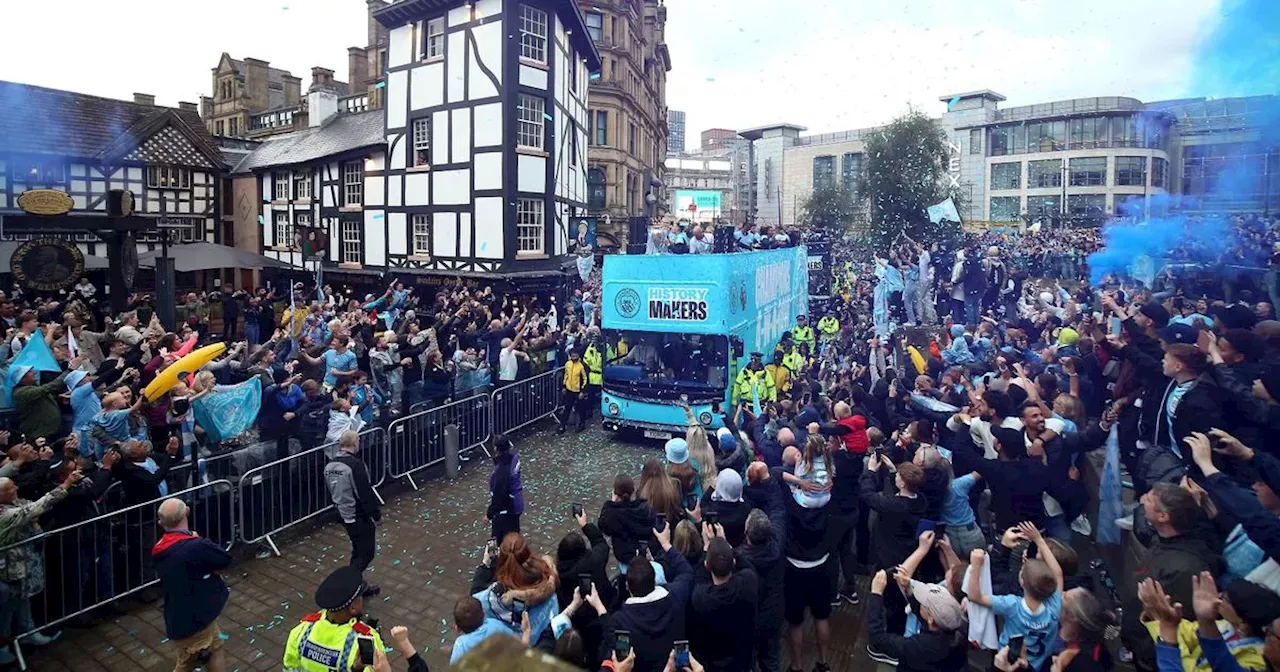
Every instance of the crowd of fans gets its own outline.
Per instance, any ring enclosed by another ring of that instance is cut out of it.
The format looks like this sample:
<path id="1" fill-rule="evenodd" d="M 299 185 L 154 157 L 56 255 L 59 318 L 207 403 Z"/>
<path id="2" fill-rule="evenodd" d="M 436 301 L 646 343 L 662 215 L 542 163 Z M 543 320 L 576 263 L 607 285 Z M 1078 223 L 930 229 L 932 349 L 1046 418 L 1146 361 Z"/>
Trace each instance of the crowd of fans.
<path id="1" fill-rule="evenodd" d="M 1270 436 L 1280 418 L 1280 333 L 1268 287 L 1242 287 L 1230 297 L 1207 296 L 1175 277 L 1154 288 L 1121 274 L 1087 284 L 1087 254 L 1102 244 L 1098 230 L 1042 230 L 921 243 L 903 237 L 882 251 L 833 240 L 833 295 L 809 326 L 797 325 L 769 356 L 770 394 L 722 410 L 723 429 L 710 433 L 690 412 L 690 428 L 635 474 L 618 474 L 600 509 L 573 511 L 577 529 L 542 557 L 521 537 L 522 483 L 513 443 L 498 436 L 490 485 L 493 538 L 468 594 L 455 606 L 455 658 L 493 633 L 512 634 L 584 669 L 694 670 L 799 669 L 802 660 L 826 670 L 832 656 L 829 619 L 837 606 L 867 601 L 869 656 L 909 670 L 963 670 L 972 647 L 989 649 L 1000 669 L 1110 669 L 1112 626 L 1122 620 L 1123 650 L 1139 669 L 1256 669 L 1280 659 L 1271 631 L 1280 611 L 1278 553 L 1280 468 Z M 510 297 L 458 284 L 423 292 L 397 283 L 363 298 L 325 286 L 183 296 L 175 330 L 163 329 L 142 296 L 124 314 L 109 315 L 87 282 L 56 298 L 0 294 L 0 318 L 10 330 L 0 348 L 14 412 L 0 475 L 0 637 L 45 645 L 53 634 L 34 627 L 112 598 L 112 585 L 136 585 L 144 564 L 120 561 L 157 543 L 156 516 L 145 508 L 99 534 L 25 545 L 40 530 L 76 525 L 115 507 L 153 502 L 199 479 L 180 466 L 248 444 L 270 445 L 273 458 L 332 443 L 334 463 L 356 471 L 354 431 L 545 371 L 564 368 L 562 423 L 590 418 L 599 369 L 626 352 L 600 334 L 598 270 L 566 301 Z M 1114 589 L 1082 564 L 1077 548 L 1127 528 L 1144 547 L 1139 574 Z M 248 408 L 252 429 L 226 438 L 197 420 L 196 408 L 255 379 L 261 387 L 261 408 Z M 151 401 L 140 393 L 191 342 L 226 341 L 226 354 Z M 343 515 L 360 565 L 373 557 L 361 486 L 355 477 Z M 1274 240 L 1276 221 L 1246 217 L 1234 222 L 1245 251 Z M 792 245 L 800 234 L 744 228 L 733 237 L 740 249 Z M 701 252 L 711 232 L 676 230 L 674 252 Z M 22 351 L 47 346 L 59 371 L 23 365 Z M 1119 465 L 1091 470 L 1086 452 L 1105 447 Z M 1125 510 L 1120 483 L 1132 488 L 1135 508 Z M 807 620 L 816 623 L 813 644 L 803 636 Z"/>

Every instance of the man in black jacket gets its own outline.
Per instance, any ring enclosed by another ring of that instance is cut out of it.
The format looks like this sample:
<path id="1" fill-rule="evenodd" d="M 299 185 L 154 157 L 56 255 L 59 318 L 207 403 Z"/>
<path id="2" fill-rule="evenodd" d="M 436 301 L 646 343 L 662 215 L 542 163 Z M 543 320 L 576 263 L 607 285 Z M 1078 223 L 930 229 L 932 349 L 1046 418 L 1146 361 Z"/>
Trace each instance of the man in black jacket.
<path id="1" fill-rule="evenodd" d="M 693 653 L 706 669 L 730 671 L 748 670 L 751 664 L 759 595 L 759 578 L 744 556 L 740 565 L 733 549 L 723 535 L 723 528 L 718 524 L 703 523 L 703 530 L 706 574 L 699 571 L 691 597 L 689 639 Z"/>
<path id="2" fill-rule="evenodd" d="M 928 506 L 927 497 L 919 491 L 924 482 L 923 469 L 911 462 L 904 462 L 898 465 L 894 476 L 895 494 L 884 495 L 880 469 L 894 467 L 887 456 L 876 457 L 873 452 L 860 480 L 862 505 L 877 513 L 877 520 L 872 539 L 872 560 L 876 568 L 891 570 L 911 554 L 918 542 L 916 529 Z M 905 600 L 899 591 L 889 592 L 889 628 L 894 631 L 901 631 L 906 627 Z M 884 652 L 877 652 L 868 647 L 872 657 L 882 663 L 891 660 Z M 882 658 L 876 654 L 885 654 Z"/>
<path id="3" fill-rule="evenodd" d="M 338 455 L 325 465 L 324 475 L 328 491 L 352 543 L 350 565 L 363 572 L 372 561 L 376 551 L 375 536 L 375 526 L 381 522 L 380 501 L 372 486 L 367 467 L 358 457 L 360 447 L 358 434 L 348 429 L 340 434 Z M 380 591 L 376 585 L 369 585 L 365 593 L 367 597 Z"/>
<path id="4" fill-rule="evenodd" d="M 787 515 L 783 499 L 783 493 L 772 478 L 769 470 L 763 462 L 755 462 L 747 470 L 749 484 L 744 494 L 747 500 L 754 508 L 748 516 L 745 529 L 745 544 L 742 548 L 742 556 L 752 564 L 757 574 L 759 593 L 755 626 L 754 646 L 755 663 L 760 672 L 779 672 L 781 661 L 779 633 L 783 616 L 783 593 Z"/>
<path id="5" fill-rule="evenodd" d="M 643 556 L 635 557 L 628 566 L 626 582 L 631 595 L 620 608 L 606 619 L 599 653 L 602 660 L 612 657 L 615 633 L 621 631 L 628 632 L 635 657 L 634 672 L 661 672 L 665 668 L 675 641 L 686 639 L 685 618 L 693 581 L 693 573 L 684 556 L 672 547 L 670 541 L 671 527 L 667 524 L 661 532 L 652 532 L 664 552 L 664 564 L 667 568 L 666 586 L 657 586 L 653 564 Z"/>
<path id="6" fill-rule="evenodd" d="M 958 633 L 964 622 L 960 603 L 940 584 L 926 584 L 912 580 L 909 585 L 913 597 L 919 604 L 918 616 L 922 626 L 915 636 L 905 637 L 886 630 L 884 599 L 888 578 L 885 570 L 881 570 L 873 577 L 867 611 L 867 624 L 870 646 L 897 661 L 896 669 L 902 672 L 961 672 L 968 668 L 966 639 Z"/>
<path id="7" fill-rule="evenodd" d="M 828 620 L 831 612 L 829 564 L 832 560 L 828 524 L 829 506 L 813 509 L 800 506 L 782 479 L 781 468 L 771 476 L 781 490 L 787 516 L 784 572 L 784 615 L 790 628 L 788 650 L 790 661 L 800 660 L 803 643 L 803 627 L 807 611 L 813 617 L 817 634 L 817 663 L 814 668 L 815 672 L 828 672 L 824 654 L 829 649 L 830 632 Z"/>
<path id="8" fill-rule="evenodd" d="M 188 508 L 182 500 L 171 497 L 160 504 L 158 520 L 165 533 L 151 551 L 165 596 L 164 612 L 166 633 L 177 649 L 176 670 L 190 671 L 200 667 L 211 672 L 225 672 L 225 663 L 217 620 L 229 596 L 229 590 L 219 575 L 231 562 L 231 555 L 219 545 L 201 538 L 188 527 Z"/>
<path id="9" fill-rule="evenodd" d="M 610 548 L 604 536 L 596 525 L 589 522 L 585 512 L 574 518 L 580 532 L 570 532 L 561 539 L 556 549 L 556 570 L 560 578 L 557 594 L 559 605 L 570 605 L 573 601 L 575 589 L 579 587 L 584 577 L 589 577 L 602 605 L 612 604 L 614 597 L 614 591 L 608 575 Z M 573 613 L 571 620 L 573 626 L 583 637 L 584 651 L 594 651 L 600 649 L 601 625 L 599 615 L 588 599 L 589 592 L 581 595 L 583 602 L 581 607 Z"/>

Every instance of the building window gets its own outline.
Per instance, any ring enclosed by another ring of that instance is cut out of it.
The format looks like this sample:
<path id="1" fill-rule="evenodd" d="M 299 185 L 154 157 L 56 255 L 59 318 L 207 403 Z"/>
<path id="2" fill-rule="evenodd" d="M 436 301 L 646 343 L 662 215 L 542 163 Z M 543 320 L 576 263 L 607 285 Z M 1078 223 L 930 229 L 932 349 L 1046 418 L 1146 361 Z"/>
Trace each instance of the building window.
<path id="1" fill-rule="evenodd" d="M 42 187 L 62 185 L 66 183 L 66 169 L 63 163 L 34 160 L 16 160 L 10 164 L 11 180 L 16 184 L 21 184 L 27 188 Z M 4 164 L 0 162 L 0 169 Z M 148 169 L 150 175 L 151 168 Z"/>
<path id="2" fill-rule="evenodd" d="M 444 56 L 445 42 L 445 29 L 444 18 L 442 17 L 427 21 L 425 53 L 427 59 L 441 58 Z"/>
<path id="3" fill-rule="evenodd" d="M 637 130 L 635 125 L 633 122 L 628 125 L 628 152 L 634 155 L 636 152 L 636 144 Z"/>
<path id="4" fill-rule="evenodd" d="M 1128 195 L 1118 194 L 1113 197 L 1115 202 L 1114 209 L 1115 215 L 1121 217 L 1145 217 L 1145 203 L 1146 199 L 1144 195 L 1130 194 Z"/>
<path id="5" fill-rule="evenodd" d="M 429 116 L 413 120 L 412 126 L 413 150 L 413 166 L 428 166 L 430 161 L 430 144 L 431 124 Z"/>
<path id="6" fill-rule="evenodd" d="M 847 153 L 842 156 L 842 171 L 841 184 L 843 189 L 847 192 L 856 197 L 857 183 L 861 176 L 863 168 L 863 154 L 857 153 Z M 746 171 L 745 161 L 742 165 L 742 172 Z"/>
<path id="7" fill-rule="evenodd" d="M 606 146 L 609 144 L 608 139 L 608 111 L 595 111 L 594 136 L 594 144 L 600 146 Z"/>
<path id="8" fill-rule="evenodd" d="M 1067 196 L 1068 212 L 1073 215 L 1082 215 L 1099 216 L 1105 213 L 1105 195 L 1101 194 L 1074 194 Z"/>
<path id="9" fill-rule="evenodd" d="M 1085 157 L 1071 159 L 1069 165 L 1069 186 L 1106 186 L 1107 157 Z"/>
<path id="10" fill-rule="evenodd" d="M 587 198 L 588 208 L 592 210 L 601 210 L 605 208 L 606 202 L 606 182 L 605 173 L 603 169 L 596 167 L 590 167 L 587 172 L 587 189 L 588 193 Z"/>
<path id="11" fill-rule="evenodd" d="M 412 218 L 413 250 L 412 254 L 415 256 L 430 256 L 431 229 L 429 215 L 423 214 L 414 214 Z"/>
<path id="12" fill-rule="evenodd" d="M 345 162 L 342 167 L 343 181 L 343 206 L 361 206 L 363 198 L 363 167 L 360 161 Z"/>
<path id="13" fill-rule="evenodd" d="M 1116 173 L 1115 186 L 1144 186 L 1146 182 L 1146 157 L 1117 156 L 1116 160 Z"/>
<path id="14" fill-rule="evenodd" d="M 991 167 L 991 189 L 1019 189 L 1021 186 L 1021 180 L 1022 162 L 1010 162 L 1008 163 L 994 163 Z"/>
<path id="15" fill-rule="evenodd" d="M 540 9 L 526 5 L 520 5 L 520 24 L 521 58 L 544 64 L 548 61 L 546 52 L 547 44 L 548 26 L 547 13 Z"/>
<path id="16" fill-rule="evenodd" d="M 233 137 L 239 137 L 239 122 L 238 118 L 233 118 L 229 120 L 229 135 Z"/>
<path id="17" fill-rule="evenodd" d="M 292 223 L 287 212 L 277 212 L 275 215 L 274 238 L 276 247 L 293 247 L 294 240 Z"/>
<path id="18" fill-rule="evenodd" d="M 603 35 L 603 14 L 596 12 L 587 12 L 585 15 L 585 21 L 588 33 L 592 40 L 596 42 L 601 42 Z"/>
<path id="19" fill-rule="evenodd" d="M 519 198 L 517 202 L 516 222 L 517 228 L 517 254 L 544 254 L 544 201 L 536 198 Z"/>
<path id="20" fill-rule="evenodd" d="M 311 176 L 305 171 L 295 171 L 293 177 L 294 199 L 307 199 L 311 198 L 312 191 Z"/>
<path id="21" fill-rule="evenodd" d="M 570 163 L 571 167 L 576 167 L 578 164 L 578 129 L 576 124 L 571 124 L 569 129 L 570 149 Z"/>
<path id="22" fill-rule="evenodd" d="M 1020 219 L 1021 209 L 1021 196 L 1001 196 L 990 198 L 990 214 L 989 221 L 997 221 L 1001 222 L 1010 221 L 1016 221 Z"/>
<path id="23" fill-rule="evenodd" d="M 814 191 L 834 189 L 835 183 L 835 156 L 818 156 L 813 159 L 813 175 L 812 179 Z"/>
<path id="24" fill-rule="evenodd" d="M 1030 161 L 1028 167 L 1028 188 L 1047 188 L 1062 187 L 1062 160 L 1048 160 Z"/>
<path id="25" fill-rule="evenodd" d="M 519 94 L 517 146 L 521 147 L 544 150 L 544 134 L 543 117 L 545 106 L 543 99 L 527 94 Z"/>
<path id="26" fill-rule="evenodd" d="M 191 173 L 190 169 L 171 166 L 148 166 L 147 171 L 147 184 L 149 188 L 166 189 L 188 189 L 191 185 Z"/>
<path id="27" fill-rule="evenodd" d="M 301 239 L 306 233 L 303 229 L 310 227 L 312 223 L 310 212 L 295 212 L 295 222 L 294 235 Z M 291 238 L 288 242 L 290 246 L 296 249 L 301 249 L 300 246 L 294 242 Z"/>
<path id="28" fill-rule="evenodd" d="M 1061 198 L 1057 195 L 1051 196 L 1027 196 L 1027 214 L 1032 217 L 1051 216 L 1061 214 Z"/>
<path id="29" fill-rule="evenodd" d="M 979 155 L 983 153 L 982 145 L 983 129 L 971 129 L 969 139 L 969 153 L 973 155 Z"/>
<path id="30" fill-rule="evenodd" d="M 361 222 L 352 220 L 343 220 L 341 224 L 342 263 L 360 264 L 362 260 L 361 245 Z"/>
<path id="31" fill-rule="evenodd" d="M 273 173 L 273 200 L 281 201 L 289 199 L 290 191 L 290 174 L 286 171 L 277 171 Z"/>
<path id="32" fill-rule="evenodd" d="M 1151 187 L 1167 188 L 1168 162 L 1166 159 L 1158 157 L 1152 157 Z"/>
<path id="33" fill-rule="evenodd" d="M 579 62 L 578 57 L 571 52 L 568 59 L 570 68 L 569 81 L 569 88 L 572 93 L 577 93 L 579 86 Z"/>
<path id="34" fill-rule="evenodd" d="M 218 120 L 215 124 L 216 132 L 215 130 L 216 135 L 221 136 L 225 134 L 224 121 Z"/>

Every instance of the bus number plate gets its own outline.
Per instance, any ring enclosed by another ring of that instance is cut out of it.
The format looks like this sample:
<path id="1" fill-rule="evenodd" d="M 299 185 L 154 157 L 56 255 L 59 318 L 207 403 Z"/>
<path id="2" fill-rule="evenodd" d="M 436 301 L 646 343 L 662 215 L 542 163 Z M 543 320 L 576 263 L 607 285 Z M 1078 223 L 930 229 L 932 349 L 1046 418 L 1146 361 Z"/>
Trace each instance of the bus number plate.
<path id="1" fill-rule="evenodd" d="M 672 434 L 668 432 L 653 430 L 644 430 L 643 434 L 645 438 L 664 440 L 668 440 L 672 438 Z"/>

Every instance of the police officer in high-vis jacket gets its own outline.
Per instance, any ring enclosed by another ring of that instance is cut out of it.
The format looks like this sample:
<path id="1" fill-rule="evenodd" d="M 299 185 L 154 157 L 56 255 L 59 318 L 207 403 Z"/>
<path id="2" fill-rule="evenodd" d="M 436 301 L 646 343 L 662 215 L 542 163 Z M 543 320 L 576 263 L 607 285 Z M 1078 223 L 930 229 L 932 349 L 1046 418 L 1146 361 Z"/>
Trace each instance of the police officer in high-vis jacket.
<path id="1" fill-rule="evenodd" d="M 777 391 L 773 377 L 766 371 L 762 362 L 763 354 L 759 352 L 752 352 L 750 364 L 739 372 L 734 388 L 733 401 L 736 405 L 740 401 L 750 403 L 754 401 L 764 402 L 777 400 Z"/>
<path id="2" fill-rule="evenodd" d="M 357 637 L 372 637 L 375 652 L 383 649 L 383 642 L 375 629 L 359 620 L 364 611 L 364 595 L 367 589 L 359 569 L 348 565 L 335 570 L 321 583 L 316 593 L 316 604 L 321 610 L 308 615 L 290 632 L 283 659 L 283 669 L 287 672 L 334 672 L 355 669 L 360 659 Z"/>
<path id="3" fill-rule="evenodd" d="M 592 333 L 589 337 L 589 342 L 583 353 L 582 360 L 586 366 L 588 375 L 586 394 L 587 401 L 597 405 L 602 382 L 602 373 L 604 362 L 602 349 L 599 343 L 598 334 Z"/>
<path id="4" fill-rule="evenodd" d="M 840 324 L 839 320 L 834 313 L 828 313 L 819 320 L 818 324 L 818 328 L 822 342 L 828 342 L 834 339 L 838 334 L 840 330 Z"/>
<path id="5" fill-rule="evenodd" d="M 799 315 L 797 318 L 797 324 L 791 331 L 792 336 L 797 345 L 807 344 L 811 353 L 816 352 L 816 344 L 814 330 L 809 324 L 805 315 Z"/>

